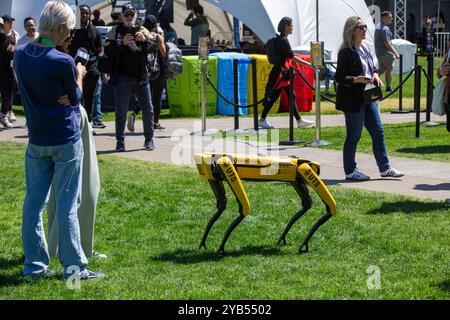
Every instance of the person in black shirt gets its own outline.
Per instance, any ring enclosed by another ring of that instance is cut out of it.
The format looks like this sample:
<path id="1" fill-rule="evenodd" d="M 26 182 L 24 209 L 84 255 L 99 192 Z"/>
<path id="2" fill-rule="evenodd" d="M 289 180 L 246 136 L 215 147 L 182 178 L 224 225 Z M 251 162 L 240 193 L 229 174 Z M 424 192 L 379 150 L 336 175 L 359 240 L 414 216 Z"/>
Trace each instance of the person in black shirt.
<path id="1" fill-rule="evenodd" d="M 100 17 L 100 11 L 97 9 L 93 11 L 94 20 L 93 18 L 92 21 L 92 25 L 97 26 L 104 26 L 106 25 L 104 21 Z"/>
<path id="2" fill-rule="evenodd" d="M 131 95 L 135 94 L 142 111 L 142 115 L 145 141 L 144 148 L 149 151 L 154 150 L 153 136 L 154 132 L 153 124 L 154 118 L 149 81 L 147 65 L 147 56 L 156 49 L 157 43 L 151 39 L 150 32 L 145 28 L 136 25 L 136 10 L 131 4 L 127 4 L 122 7 L 123 22 L 115 27 L 109 32 L 105 44 L 105 54 L 116 61 L 114 70 L 110 77 L 114 92 L 115 102 L 116 147 L 116 151 L 121 152 L 125 152 L 125 128 L 128 109 Z M 158 37 L 158 44 L 162 41 L 162 37 Z"/>
<path id="3" fill-rule="evenodd" d="M 159 122 L 162 104 L 162 96 L 164 88 L 165 82 L 165 78 L 163 64 L 163 60 L 166 56 L 166 49 L 163 39 L 162 41 L 162 35 L 158 33 L 157 18 L 153 15 L 147 15 L 142 26 L 146 28 L 149 32 L 152 39 L 159 44 L 156 52 L 153 53 L 157 55 L 158 62 L 160 66 L 160 71 L 158 77 L 150 80 L 150 86 L 152 101 L 154 112 L 154 126 L 153 126 L 155 130 L 161 130 L 166 129 Z M 127 128 L 132 132 L 134 132 L 134 125 L 136 116 L 140 110 L 140 106 L 137 106 L 133 112 L 128 116 L 127 123 Z M 158 37 L 161 37 L 161 41 L 158 41 Z"/>
<path id="4" fill-rule="evenodd" d="M 102 42 L 100 33 L 90 21 L 91 13 L 90 7 L 86 5 L 80 5 L 81 28 L 76 30 L 69 48 L 70 55 L 74 58 L 80 48 L 85 48 L 90 56 L 90 59 L 86 66 L 87 74 L 83 81 L 83 105 L 87 112 L 90 123 L 93 120 L 93 126 L 96 128 L 103 128 L 105 127 L 101 121 L 101 118 L 92 119 L 93 111 L 93 96 L 97 87 L 99 78 L 99 72 L 97 68 L 97 60 L 98 56 L 102 51 Z"/>
<path id="5" fill-rule="evenodd" d="M 18 35 L 13 28 L 13 23 L 15 19 L 8 15 L 3 15 L 2 19 L 4 23 L 4 32 L 0 33 L 0 91 L 2 103 L 0 117 L 0 123 L 7 128 L 11 127 L 10 123 L 16 121 L 15 115 L 12 110 L 15 83 L 14 76 L 11 64 L 13 59 L 17 41 L 18 39 Z"/>
<path id="6" fill-rule="evenodd" d="M 274 127 L 266 120 L 266 118 L 271 108 L 280 95 L 282 90 L 288 90 L 288 87 L 278 88 L 280 89 L 275 88 L 279 76 L 283 71 L 283 66 L 288 58 L 292 59 L 292 61 L 302 64 L 309 64 L 309 63 L 295 56 L 288 41 L 287 36 L 293 33 L 293 28 L 292 19 L 288 17 L 283 17 L 279 23 L 277 29 L 280 34 L 276 39 L 277 54 L 281 57 L 279 62 L 274 65 L 269 75 L 269 77 L 265 92 L 266 94 L 266 98 L 263 103 L 264 107 L 259 123 L 260 128 L 271 129 Z M 298 127 L 305 127 L 313 124 L 313 122 L 301 118 L 295 106 L 294 111 L 294 117 L 296 118 Z"/>

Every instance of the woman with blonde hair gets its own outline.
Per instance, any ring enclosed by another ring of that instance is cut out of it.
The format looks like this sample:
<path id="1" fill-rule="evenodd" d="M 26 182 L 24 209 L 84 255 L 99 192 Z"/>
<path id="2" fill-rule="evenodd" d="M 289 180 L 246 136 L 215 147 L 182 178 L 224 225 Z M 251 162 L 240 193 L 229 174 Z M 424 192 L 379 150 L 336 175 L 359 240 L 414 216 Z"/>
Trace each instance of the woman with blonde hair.
<path id="1" fill-rule="evenodd" d="M 343 150 L 344 169 L 347 180 L 358 181 L 367 181 L 371 178 L 357 169 L 355 158 L 357 145 L 360 139 L 363 127 L 367 129 L 372 139 L 373 151 L 381 177 L 400 177 L 404 174 L 390 166 L 386 150 L 383 127 L 376 102 L 365 102 L 363 96 L 366 86 L 373 84 L 379 87 L 385 86 L 379 77 L 369 50 L 363 43 L 367 32 L 367 26 L 360 17 L 350 17 L 345 24 L 343 34 L 343 44 L 338 55 L 336 75 L 337 89 L 336 108 L 344 112 L 346 125 L 346 138 Z"/>

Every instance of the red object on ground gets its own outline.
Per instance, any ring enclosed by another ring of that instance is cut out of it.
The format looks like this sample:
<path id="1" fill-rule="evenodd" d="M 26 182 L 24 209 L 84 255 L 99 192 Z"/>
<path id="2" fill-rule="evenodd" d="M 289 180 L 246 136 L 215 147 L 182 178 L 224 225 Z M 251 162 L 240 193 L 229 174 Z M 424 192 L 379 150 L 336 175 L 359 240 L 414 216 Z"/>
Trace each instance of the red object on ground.
<path id="1" fill-rule="evenodd" d="M 294 88 L 295 96 L 296 100 L 297 110 L 303 112 L 311 111 L 312 107 L 314 92 L 304 81 L 298 74 L 299 73 L 295 72 L 294 84 Z M 299 70 L 302 74 L 308 81 L 311 85 L 314 85 L 314 72 L 313 68 L 305 65 L 301 65 L 292 61 L 291 59 L 287 59 L 285 64 L 285 68 L 290 68 L 292 64 L 295 69 Z M 289 112 L 289 107 L 288 96 L 283 90 L 280 97 L 280 111 Z M 294 55 L 310 63 L 311 59 L 310 55 L 298 54 Z M 290 85 L 288 80 L 286 81 L 282 81 L 278 87 L 279 88 Z"/>

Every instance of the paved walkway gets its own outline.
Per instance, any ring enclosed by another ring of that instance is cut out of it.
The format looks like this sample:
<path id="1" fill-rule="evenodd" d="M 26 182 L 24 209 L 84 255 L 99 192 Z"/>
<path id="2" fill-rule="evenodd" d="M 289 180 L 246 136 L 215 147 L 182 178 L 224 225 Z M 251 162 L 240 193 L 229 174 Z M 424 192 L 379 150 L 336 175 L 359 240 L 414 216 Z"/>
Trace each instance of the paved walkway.
<path id="1" fill-rule="evenodd" d="M 373 155 L 357 154 L 358 168 L 372 177 L 372 181 L 356 183 L 343 180 L 344 175 L 342 165 L 342 152 L 315 148 L 307 148 L 299 146 L 281 146 L 259 142 L 245 142 L 237 140 L 216 138 L 205 136 L 192 136 L 190 132 L 201 130 L 201 122 L 192 120 L 162 120 L 161 122 L 168 130 L 155 132 L 155 140 L 156 150 L 151 152 L 143 150 L 142 122 L 136 122 L 136 134 L 127 133 L 126 144 L 127 152 L 121 153 L 114 153 L 115 144 L 114 127 L 114 122 L 106 122 L 107 128 L 103 129 L 97 129 L 96 142 L 98 153 L 137 159 L 181 165 L 193 166 L 192 155 L 204 151 L 244 153 L 266 155 L 297 156 L 321 162 L 321 177 L 329 184 L 336 184 L 346 187 L 393 193 L 441 201 L 450 197 L 450 164 L 446 163 L 411 159 L 396 157 L 390 157 L 391 164 L 406 174 L 402 179 L 384 179 L 379 176 Z M 19 119 L 16 127 L 9 130 L 0 131 L 0 141 L 12 141 L 26 143 L 28 139 L 24 119 Z M 384 123 L 394 123 L 415 122 L 415 114 L 396 114 L 382 113 L 382 119 Z M 213 129 L 228 130 L 233 127 L 233 118 L 222 118 L 208 119 L 206 128 Z M 328 115 L 322 117 L 322 126 L 344 126 L 344 120 L 343 115 Z M 268 117 L 271 122 L 276 128 L 287 127 L 288 121 L 287 117 Z M 251 128 L 253 118 L 240 118 L 240 128 Z M 445 121 L 444 117 L 432 116 L 432 121 Z M 314 116 L 306 116 L 305 119 L 314 120 Z M 426 115 L 422 114 L 422 120 Z"/>

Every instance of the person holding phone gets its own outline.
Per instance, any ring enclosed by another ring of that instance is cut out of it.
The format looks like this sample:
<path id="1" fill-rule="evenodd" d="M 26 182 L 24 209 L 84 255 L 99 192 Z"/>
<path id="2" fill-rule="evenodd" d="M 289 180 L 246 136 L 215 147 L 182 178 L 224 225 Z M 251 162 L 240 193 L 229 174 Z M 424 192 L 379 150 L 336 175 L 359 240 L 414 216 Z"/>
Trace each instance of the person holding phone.
<path id="1" fill-rule="evenodd" d="M 97 87 L 100 74 L 97 68 L 97 61 L 98 57 L 103 50 L 102 42 L 100 33 L 91 22 L 91 8 L 85 4 L 79 5 L 80 15 L 80 21 L 81 27 L 75 30 L 72 40 L 69 47 L 69 52 L 72 57 L 76 58 L 81 48 L 88 54 L 88 61 L 86 65 L 87 74 L 83 81 L 83 107 L 85 108 L 89 118 L 89 122 L 92 122 L 93 128 L 105 128 L 105 126 L 102 122 L 102 113 L 93 109 L 93 99 Z"/>
<path id="2" fill-rule="evenodd" d="M 14 68 L 22 98 L 28 129 L 29 141 L 25 156 L 26 194 L 23 205 L 22 236 L 25 259 L 23 274 L 28 277 L 37 277 L 50 276 L 54 273 L 49 268 L 50 259 L 43 226 L 43 210 L 52 182 L 55 193 L 59 256 L 63 269 L 65 279 L 74 275 L 85 280 L 103 277 L 103 273 L 90 271 L 87 268 L 88 261 L 81 246 L 79 221 L 77 214 L 81 188 L 81 166 L 83 158 L 83 145 L 76 113 L 82 97 L 82 79 L 85 73 L 85 67 L 80 64 L 76 65 L 72 57 L 57 50 L 55 46 L 61 46 L 70 35 L 70 31 L 75 27 L 75 14 L 69 5 L 61 1 L 48 1 L 42 11 L 39 21 L 39 29 L 40 37 L 33 42 L 16 48 Z"/>
<path id="3" fill-rule="evenodd" d="M 204 14 L 204 10 L 201 5 L 197 4 L 193 8 L 188 16 L 184 21 L 184 25 L 191 27 L 191 46 L 198 46 L 200 37 L 206 37 L 209 29 L 209 23 L 207 18 Z"/>
<path id="4" fill-rule="evenodd" d="M 358 181 L 367 181 L 371 178 L 357 169 L 355 158 L 357 145 L 361 136 L 363 126 L 367 129 L 372 139 L 373 151 L 381 177 L 400 177 L 404 174 L 391 167 L 387 155 L 383 127 L 376 102 L 365 103 L 363 97 L 364 90 L 368 84 L 375 84 L 380 87 L 385 86 L 379 77 L 369 50 L 363 43 L 367 32 L 367 26 L 361 18 L 353 16 L 346 20 L 343 33 L 343 44 L 338 54 L 337 68 L 335 76 L 337 84 L 336 109 L 343 111 L 345 115 L 346 129 L 346 137 L 343 150 L 343 157 L 345 176 L 347 180 Z"/>
<path id="5" fill-rule="evenodd" d="M 116 152 L 125 152 L 125 129 L 131 94 L 135 94 L 142 111 L 142 116 L 144 131 L 144 149 L 150 151 L 155 149 L 153 140 L 154 130 L 154 115 L 147 69 L 147 55 L 156 49 L 157 43 L 151 40 L 149 31 L 145 28 L 136 25 L 136 10 L 131 4 L 127 4 L 122 7 L 122 24 L 113 27 L 108 34 L 105 44 L 105 54 L 110 57 L 116 60 L 114 71 L 111 75 L 111 79 L 115 100 L 115 110 Z"/>

